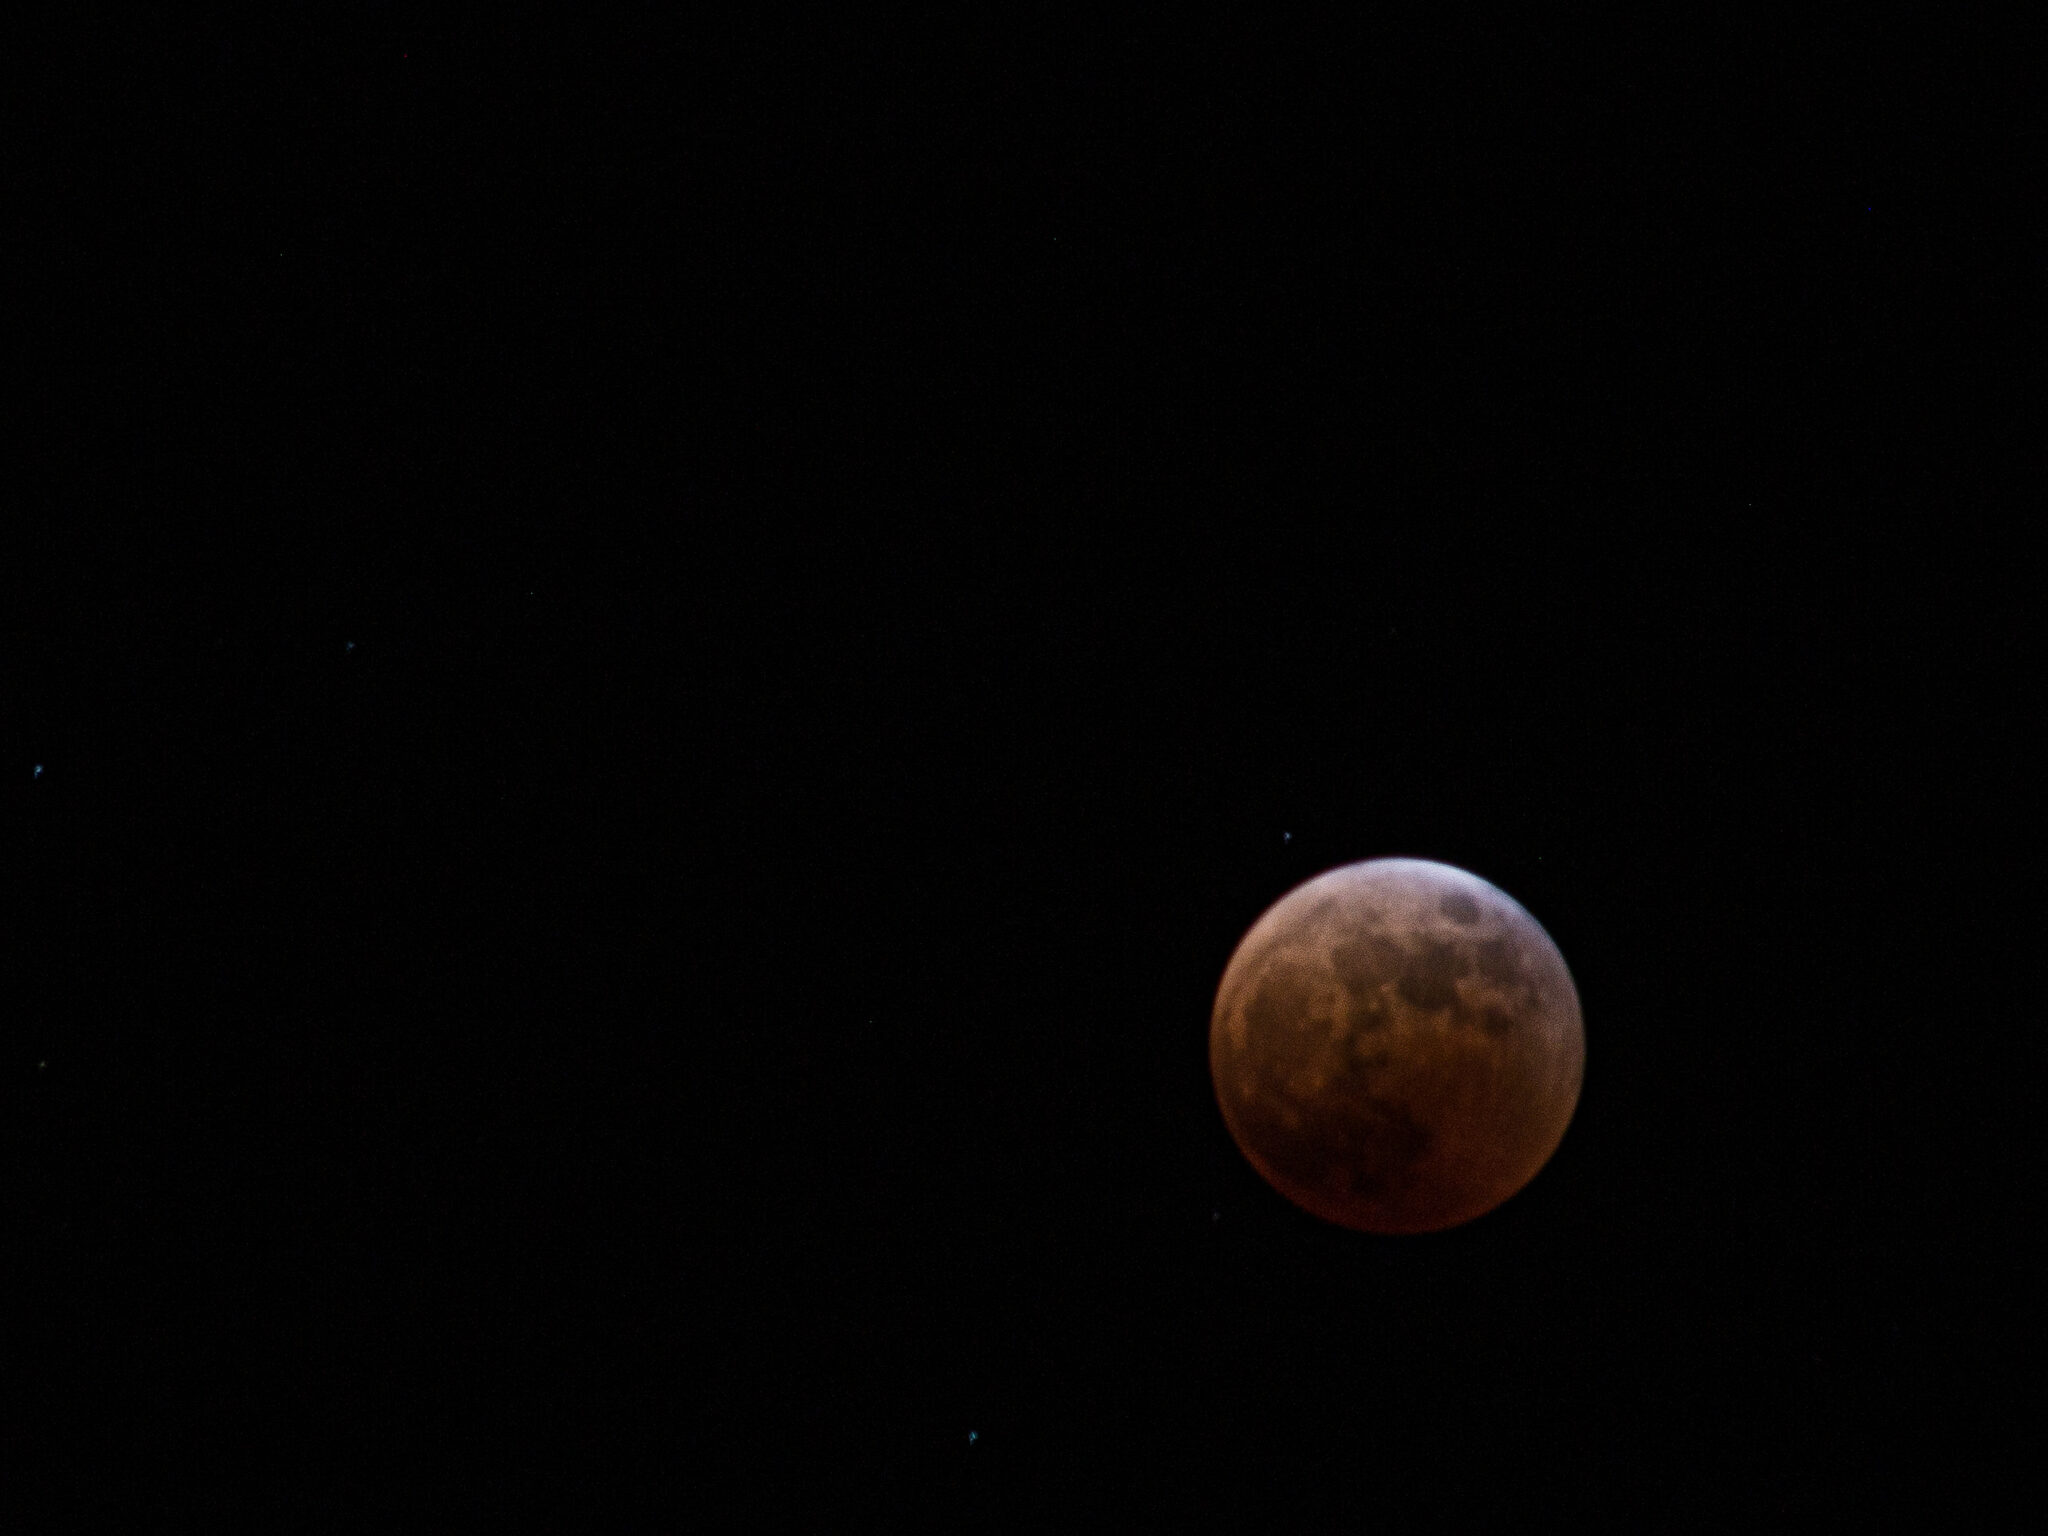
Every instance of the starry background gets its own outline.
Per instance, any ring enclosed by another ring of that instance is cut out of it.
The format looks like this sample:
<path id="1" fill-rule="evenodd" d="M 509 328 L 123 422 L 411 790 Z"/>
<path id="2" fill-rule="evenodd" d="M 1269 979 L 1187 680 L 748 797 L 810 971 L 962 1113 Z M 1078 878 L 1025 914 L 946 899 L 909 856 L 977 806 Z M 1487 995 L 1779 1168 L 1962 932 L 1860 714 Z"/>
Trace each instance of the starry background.
<path id="1" fill-rule="evenodd" d="M 440 1528 L 550 1518 L 748 1529 L 876 1511 L 944 1529 L 1062 1529 L 1099 1514 L 1282 1530 L 1473 1529 L 1562 1517 L 1671 1530 L 1904 1521 L 1920 1500 L 1989 1513 L 2037 1486 L 2039 986 L 2027 719 L 2037 574 L 2009 528 L 2039 506 L 2037 260 L 2021 179 L 2040 126 L 2002 67 L 2041 41 L 1873 20 L 1862 33 L 1602 31 L 1565 19 L 1356 23 L 1314 36 L 1216 7 L 1146 30 L 964 20 L 720 31 L 297 5 L 245 19 L 100 20 L 30 38 L 16 270 L 18 415 L 4 583 L 5 1249 L 27 1283 L 1 1354 L 9 1443 L 74 1519 L 201 1508 L 297 1529 Z M 1206 1081 L 1207 1008 L 1235 939 L 1285 889 L 1332 864 L 1392 852 L 1469 866 L 1525 902 L 1573 965 L 1590 1036 L 1585 1096 L 1558 1156 L 1514 1202 L 1453 1234 L 1381 1241 L 1320 1226 L 1265 1189 L 1229 1145 Z"/>

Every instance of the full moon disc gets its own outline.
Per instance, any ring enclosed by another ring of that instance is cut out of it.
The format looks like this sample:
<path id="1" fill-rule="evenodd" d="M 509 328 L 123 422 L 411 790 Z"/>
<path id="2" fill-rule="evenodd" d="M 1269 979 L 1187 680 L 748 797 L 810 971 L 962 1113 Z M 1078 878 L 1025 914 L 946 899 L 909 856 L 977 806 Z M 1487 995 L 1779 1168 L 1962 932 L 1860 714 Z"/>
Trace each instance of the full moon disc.
<path id="1" fill-rule="evenodd" d="M 1531 1181 L 1558 1146 L 1575 1109 L 1583 1075 L 1584 1032 L 1576 989 L 1556 945 L 1532 916 L 1504 892 L 1469 872 L 1431 861 L 1385 857 L 1332 869 L 1287 893 L 1253 924 L 1226 966 L 1212 1013 L 1210 1056 L 1213 1082 L 1226 1125 L 1245 1157 L 1276 1190 L 1309 1213 L 1348 1228 L 1382 1234 L 1431 1232 L 1463 1224 L 1495 1208 Z"/>

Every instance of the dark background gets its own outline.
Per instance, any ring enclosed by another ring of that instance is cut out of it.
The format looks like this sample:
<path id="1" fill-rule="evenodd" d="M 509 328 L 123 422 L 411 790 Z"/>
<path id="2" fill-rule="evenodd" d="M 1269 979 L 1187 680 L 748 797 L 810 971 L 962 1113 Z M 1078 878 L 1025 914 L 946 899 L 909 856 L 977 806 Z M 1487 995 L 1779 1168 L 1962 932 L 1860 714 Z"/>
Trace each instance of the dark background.
<path id="1" fill-rule="evenodd" d="M 1149 27 L 932 19 L 694 33 L 496 8 L 488 18 L 289 5 L 247 18 L 96 19 L 24 42 L 10 327 L 16 384 L 1 640 L 6 1267 L 28 1279 L 0 1350 L 19 1498 L 54 1497 L 78 1523 L 202 1507 L 292 1530 L 497 1525 L 751 1529 L 794 1518 L 1053 1531 L 1105 1517 L 1283 1530 L 1526 1528 L 1559 1517 L 1644 1529 L 1919 1528 L 1919 1508 L 1988 1513 L 2038 1489 L 2040 988 L 2029 719 L 2038 573 L 2019 529 L 2040 507 L 2035 104 L 2013 75 L 2044 39 L 1866 17 L 1854 32 L 1470 17 L 1297 32 L 1255 13 L 1202 8 Z M 1317 1224 L 1265 1188 L 1228 1142 L 1206 1079 L 1208 1004 L 1235 940 L 1283 890 L 1331 865 L 1390 852 L 1450 860 L 1503 885 L 1551 929 L 1582 990 L 1590 1060 L 1572 1131 L 1524 1194 L 1457 1232 L 1378 1241 Z"/>

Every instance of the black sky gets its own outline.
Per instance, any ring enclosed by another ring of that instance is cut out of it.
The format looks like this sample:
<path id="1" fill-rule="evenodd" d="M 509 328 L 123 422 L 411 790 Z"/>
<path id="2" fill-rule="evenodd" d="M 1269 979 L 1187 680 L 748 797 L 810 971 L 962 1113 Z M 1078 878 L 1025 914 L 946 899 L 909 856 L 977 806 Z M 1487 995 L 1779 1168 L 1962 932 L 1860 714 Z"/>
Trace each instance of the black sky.
<path id="1" fill-rule="evenodd" d="M 2035 106 L 2008 76 L 2032 44 L 1931 18 L 1837 34 L 1469 19 L 1306 32 L 1215 9 L 1148 29 L 964 22 L 715 31 L 289 6 L 254 24 L 167 16 L 35 40 L 14 283 L 19 414 L 5 560 L 6 1248 L 29 1294 L 7 1333 L 8 1435 L 80 1519 L 198 1507 L 304 1530 L 584 1520 L 611 1530 L 883 1517 L 904 1528 L 1058 1530 L 1105 1518 L 1292 1530 L 1531 1528 L 1559 1517 L 1638 1529 L 1912 1528 L 1923 1504 L 1987 1513 L 2036 1487 L 2040 1357 L 2031 713 L 2037 572 L 2019 531 L 2040 503 Z M 1456 1233 L 1382 1241 L 1321 1226 L 1263 1187 L 1227 1139 L 1205 1075 L 1209 1001 L 1236 938 L 1284 890 L 1331 865 L 1388 853 L 1446 859 L 1504 886 L 1551 930 L 1580 985 L 1590 1052 L 1580 1112 L 1553 1163 L 1508 1206 Z"/>

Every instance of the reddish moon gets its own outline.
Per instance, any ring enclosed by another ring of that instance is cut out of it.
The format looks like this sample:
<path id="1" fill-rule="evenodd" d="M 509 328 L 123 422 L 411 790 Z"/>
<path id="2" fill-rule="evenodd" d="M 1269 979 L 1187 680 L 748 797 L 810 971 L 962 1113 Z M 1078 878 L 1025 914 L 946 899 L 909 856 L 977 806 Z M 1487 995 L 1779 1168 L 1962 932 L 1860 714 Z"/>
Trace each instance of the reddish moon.
<path id="1" fill-rule="evenodd" d="M 1446 864 L 1385 857 L 1332 869 L 1287 893 L 1258 919 L 1232 954 L 1217 993 L 1209 1036 L 1212 1078 L 1225 1122 L 1238 1147 L 1267 1182 L 1301 1209 L 1340 1226 L 1383 1235 L 1452 1228 L 1491 1211 L 1526 1185 L 1555 1151 L 1575 1110 L 1583 1075 L 1584 1033 L 1577 992 L 1560 952 L 1539 923 L 1511 897 L 1477 876 Z"/>

